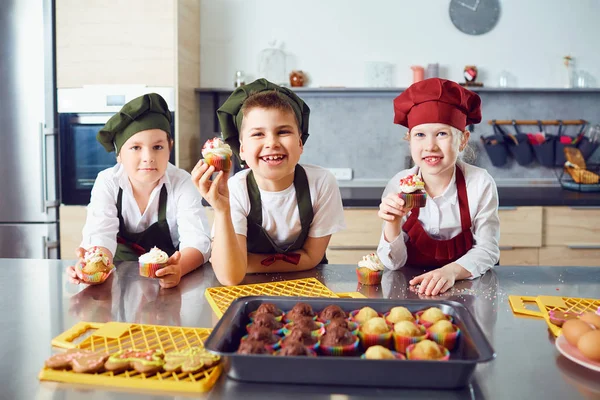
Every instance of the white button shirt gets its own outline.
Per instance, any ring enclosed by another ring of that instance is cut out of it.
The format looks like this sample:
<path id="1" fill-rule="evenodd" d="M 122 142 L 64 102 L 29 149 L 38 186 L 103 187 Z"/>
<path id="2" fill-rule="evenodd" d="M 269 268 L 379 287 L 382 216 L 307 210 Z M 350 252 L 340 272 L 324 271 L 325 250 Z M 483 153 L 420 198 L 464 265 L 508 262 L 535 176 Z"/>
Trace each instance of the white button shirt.
<path id="1" fill-rule="evenodd" d="M 465 178 L 474 245 L 465 255 L 459 258 L 456 262 L 472 274 L 471 278 L 475 278 L 483 274 L 499 261 L 500 253 L 499 247 L 500 227 L 498 212 L 498 195 L 496 186 L 493 179 L 486 170 L 458 161 L 457 164 L 463 172 Z M 446 240 L 455 237 L 462 231 L 455 174 L 455 170 L 453 176 L 447 188 L 441 195 L 434 198 L 428 197 L 425 206 L 420 210 L 418 219 L 424 229 L 434 240 Z M 409 236 L 403 230 L 400 235 L 390 243 L 386 241 L 382 232 L 377 253 L 384 265 L 389 269 L 396 270 L 404 266 L 407 260 L 406 242 Z M 390 193 L 399 193 L 399 180 L 407 175 L 417 173 L 417 167 L 399 172 L 391 179 L 385 189 L 382 198 L 386 197 Z M 402 225 L 406 222 L 407 217 L 403 217 Z"/>
<path id="2" fill-rule="evenodd" d="M 99 173 L 92 190 L 90 203 L 87 208 L 87 217 L 83 232 L 81 247 L 86 248 L 97 246 L 106 247 L 114 256 L 117 246 L 116 238 L 119 230 L 119 221 L 117 213 L 117 201 L 119 188 L 123 188 L 122 205 L 122 214 L 127 230 L 134 233 L 142 232 L 158 220 L 158 213 L 160 192 L 164 184 L 167 190 L 167 203 L 166 218 L 168 223 L 173 245 L 181 250 L 188 247 L 195 248 L 201 252 L 205 262 L 209 260 L 211 249 L 211 243 L 209 235 L 210 229 L 204 209 L 201 202 L 202 198 L 193 184 L 189 173 L 169 163 L 165 174 L 151 194 L 145 212 L 141 213 L 133 195 L 132 187 L 124 168 L 118 164 Z"/>

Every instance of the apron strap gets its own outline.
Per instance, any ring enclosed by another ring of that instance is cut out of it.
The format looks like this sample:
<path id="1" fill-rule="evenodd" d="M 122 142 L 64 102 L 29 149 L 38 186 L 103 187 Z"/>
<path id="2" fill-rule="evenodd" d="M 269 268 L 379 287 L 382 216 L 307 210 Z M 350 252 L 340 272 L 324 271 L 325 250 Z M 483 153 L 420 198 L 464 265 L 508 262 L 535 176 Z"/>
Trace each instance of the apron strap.
<path id="1" fill-rule="evenodd" d="M 306 232 L 306 236 L 314 217 L 309 185 L 306 173 L 303 167 L 297 164 L 295 170 L 294 183 L 296 191 L 296 196 L 299 212 L 302 232 Z"/>
<path id="2" fill-rule="evenodd" d="M 159 222 L 166 221 L 167 199 L 167 190 L 165 185 L 163 183 L 163 186 L 161 190 L 159 199 L 158 220 Z"/>
<path id="3" fill-rule="evenodd" d="M 259 188 L 258 187 L 254 177 L 252 169 L 247 176 L 247 188 L 251 207 L 247 219 L 262 227 L 262 205 Z"/>

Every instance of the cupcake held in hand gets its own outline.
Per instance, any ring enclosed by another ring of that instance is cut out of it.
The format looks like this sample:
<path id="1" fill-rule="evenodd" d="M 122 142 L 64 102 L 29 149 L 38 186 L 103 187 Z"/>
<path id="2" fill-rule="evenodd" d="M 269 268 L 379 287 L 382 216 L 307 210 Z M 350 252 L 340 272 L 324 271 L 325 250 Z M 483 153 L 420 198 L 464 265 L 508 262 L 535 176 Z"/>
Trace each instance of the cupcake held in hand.
<path id="1" fill-rule="evenodd" d="M 77 264 L 75 270 L 78 278 L 82 281 L 89 284 L 98 284 L 104 282 L 108 277 L 114 268 L 114 264 L 111 263 L 108 256 L 104 254 L 100 248 L 95 246 L 86 251 L 83 258 L 83 262 Z"/>
<path id="2" fill-rule="evenodd" d="M 156 273 L 157 270 L 166 266 L 168 261 L 169 257 L 167 253 L 161 250 L 154 246 L 149 252 L 144 254 L 139 257 L 139 272 L 141 276 L 152 278 L 157 278 Z"/>
<path id="3" fill-rule="evenodd" d="M 216 137 L 208 140 L 204 145 L 202 149 L 202 155 L 206 163 L 214 167 L 216 171 L 220 171 L 229 172 L 231 168 L 231 161 L 232 151 L 229 145 L 219 138 Z"/>
<path id="4" fill-rule="evenodd" d="M 404 200 L 406 209 L 418 208 L 425 206 L 427 194 L 424 189 L 425 185 L 422 179 L 419 175 L 409 175 L 399 180 L 399 191 L 400 189 L 399 197 Z"/>
<path id="5" fill-rule="evenodd" d="M 358 262 L 358 266 L 356 270 L 358 282 L 364 285 L 377 285 L 381 283 L 383 272 L 385 268 L 376 253 L 372 253 L 366 256 L 363 256 L 362 260 Z"/>

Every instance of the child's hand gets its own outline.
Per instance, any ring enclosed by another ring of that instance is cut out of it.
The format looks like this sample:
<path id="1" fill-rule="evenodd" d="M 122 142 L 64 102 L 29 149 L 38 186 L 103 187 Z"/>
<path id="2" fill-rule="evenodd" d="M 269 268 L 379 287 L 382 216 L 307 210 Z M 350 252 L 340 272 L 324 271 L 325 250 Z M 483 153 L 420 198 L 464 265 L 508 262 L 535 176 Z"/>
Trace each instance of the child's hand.
<path id="1" fill-rule="evenodd" d="M 167 260 L 167 266 L 159 269 L 156 271 L 156 275 L 159 279 L 160 286 L 163 288 L 170 288 L 174 287 L 178 285 L 181 279 L 182 273 L 179 263 L 181 256 L 181 252 L 177 251 Z"/>
<path id="2" fill-rule="evenodd" d="M 411 210 L 404 208 L 405 203 L 403 199 L 401 199 L 397 193 L 391 193 L 382 199 L 379 209 L 378 216 L 382 219 L 387 222 L 391 222 L 395 223 L 400 222 L 405 215 Z"/>
<path id="3" fill-rule="evenodd" d="M 457 276 L 452 264 L 449 264 L 445 266 L 428 272 L 418 276 L 409 281 L 409 285 L 416 285 L 420 283 L 418 294 L 424 294 L 428 296 L 434 296 L 445 292 L 454 286 Z"/>
<path id="4" fill-rule="evenodd" d="M 84 282 L 79 279 L 77 275 L 75 270 L 75 266 L 68 266 L 66 270 L 68 277 L 69 282 L 77 285 Z M 84 248 L 79 247 L 75 252 L 78 259 L 78 260 L 76 264 L 77 265 L 81 264 L 86 251 Z"/>
<path id="5" fill-rule="evenodd" d="M 204 199 L 217 211 L 224 211 L 229 212 L 229 194 L 226 177 L 227 173 L 220 171 L 212 182 L 210 179 L 215 170 L 214 166 L 210 166 L 201 159 L 196 165 L 192 171 L 192 181 Z"/>

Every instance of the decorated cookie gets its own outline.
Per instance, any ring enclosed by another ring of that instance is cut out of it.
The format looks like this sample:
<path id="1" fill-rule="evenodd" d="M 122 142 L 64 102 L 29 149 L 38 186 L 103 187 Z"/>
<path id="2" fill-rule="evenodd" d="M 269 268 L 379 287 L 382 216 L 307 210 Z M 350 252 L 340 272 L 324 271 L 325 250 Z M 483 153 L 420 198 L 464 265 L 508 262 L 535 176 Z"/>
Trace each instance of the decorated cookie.
<path id="1" fill-rule="evenodd" d="M 128 369 L 133 369 L 140 373 L 149 374 L 153 374 L 159 371 L 164 364 L 163 355 L 161 351 L 157 350 L 139 351 L 131 349 L 126 349 L 113 354 L 109 357 L 104 366 L 108 370 L 118 373 Z"/>
<path id="2" fill-rule="evenodd" d="M 186 350 L 180 351 L 171 351 L 166 353 L 164 358 L 165 362 L 163 367 L 166 372 L 174 372 L 195 373 L 205 368 L 209 368 L 219 362 L 220 357 L 212 354 L 205 349 L 200 347 L 195 346 Z"/>
<path id="3" fill-rule="evenodd" d="M 79 349 L 69 349 L 66 352 L 54 355 L 45 361 L 45 367 L 53 369 L 71 369 L 75 372 L 82 373 L 92 373 L 99 372 L 104 366 L 104 364 L 109 355 L 105 353 Z"/>
<path id="4" fill-rule="evenodd" d="M 568 320 L 573 319 L 577 319 L 582 314 L 580 313 L 570 312 L 566 312 L 555 310 L 551 310 L 548 312 L 549 318 L 551 323 L 560 327 Z"/>

